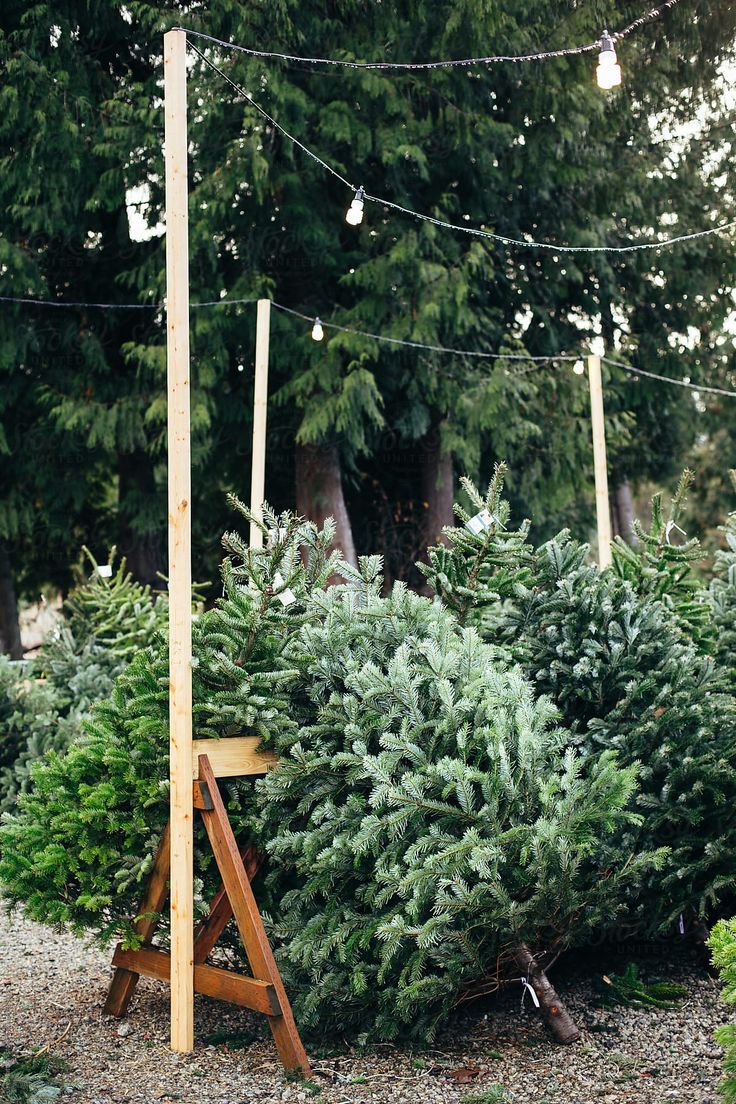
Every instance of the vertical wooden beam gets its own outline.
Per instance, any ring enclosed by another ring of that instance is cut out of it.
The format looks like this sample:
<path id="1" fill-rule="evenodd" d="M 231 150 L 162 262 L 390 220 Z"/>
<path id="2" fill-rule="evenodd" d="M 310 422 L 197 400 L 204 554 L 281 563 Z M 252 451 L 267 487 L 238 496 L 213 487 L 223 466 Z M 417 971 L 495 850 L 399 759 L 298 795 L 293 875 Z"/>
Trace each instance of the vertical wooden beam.
<path id="1" fill-rule="evenodd" d="M 171 935 L 171 1048 L 181 1053 L 193 1050 L 194 968 L 193 957 L 193 794 L 192 771 L 191 569 L 191 489 L 189 335 L 186 33 L 174 30 L 164 35 L 166 233 L 168 438 L 169 618 L 169 672 L 171 868 L 170 873 Z"/>
<path id="2" fill-rule="evenodd" d="M 253 429 L 250 508 L 255 516 L 262 519 L 262 506 L 265 495 L 265 477 L 269 350 L 271 301 L 267 299 L 259 299 L 257 305 Z M 251 522 L 250 531 L 250 546 L 256 548 L 262 547 L 263 534 L 255 524 Z"/>
<path id="3" fill-rule="evenodd" d="M 605 435 L 605 429 L 600 357 L 590 354 L 587 359 L 590 395 L 592 433 L 594 460 L 596 508 L 599 555 L 599 562 L 601 569 L 611 566 L 611 530 Z"/>

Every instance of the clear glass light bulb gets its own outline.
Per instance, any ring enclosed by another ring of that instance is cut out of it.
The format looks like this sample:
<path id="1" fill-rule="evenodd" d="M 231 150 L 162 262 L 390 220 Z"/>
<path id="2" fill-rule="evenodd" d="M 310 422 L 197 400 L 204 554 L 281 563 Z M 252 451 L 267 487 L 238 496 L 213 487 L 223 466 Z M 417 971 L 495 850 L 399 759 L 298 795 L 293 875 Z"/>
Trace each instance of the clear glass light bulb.
<path id="1" fill-rule="evenodd" d="M 311 334 L 312 339 L 316 341 L 322 341 L 324 336 L 323 328 L 320 319 L 316 318 L 314 322 Z"/>
<path id="2" fill-rule="evenodd" d="M 573 370 L 575 374 L 580 376 L 584 374 L 585 368 L 584 362 L 582 360 L 578 360 L 574 363 Z"/>
<path id="3" fill-rule="evenodd" d="M 602 89 L 609 90 L 620 85 L 622 81 L 621 67 L 618 63 L 613 41 L 606 30 L 601 37 L 601 49 L 596 74 L 598 86 Z"/>
<path id="4" fill-rule="evenodd" d="M 356 226 L 362 222 L 364 210 L 364 189 L 359 187 L 354 197 L 346 214 L 346 222 L 351 225 Z"/>

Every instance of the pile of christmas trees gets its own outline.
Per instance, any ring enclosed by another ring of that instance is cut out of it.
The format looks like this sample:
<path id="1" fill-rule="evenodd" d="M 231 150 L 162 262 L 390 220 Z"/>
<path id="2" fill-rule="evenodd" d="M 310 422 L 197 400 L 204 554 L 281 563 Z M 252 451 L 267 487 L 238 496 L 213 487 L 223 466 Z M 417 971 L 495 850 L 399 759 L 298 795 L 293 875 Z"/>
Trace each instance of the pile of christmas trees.
<path id="1" fill-rule="evenodd" d="M 63 751 L 81 734 L 82 724 L 94 702 L 110 696 L 116 679 L 137 652 L 150 644 L 166 628 L 166 602 L 136 582 L 127 570 L 125 560 L 117 560 L 115 548 L 110 551 L 107 564 L 99 565 L 85 548 L 85 564 L 77 569 L 78 580 L 62 606 L 61 617 L 46 639 L 38 655 L 26 664 L 13 664 L 0 656 L 0 809 L 12 808 L 19 794 L 29 787 L 31 766 L 53 749 Z"/>
<path id="2" fill-rule="evenodd" d="M 511 527 L 499 469 L 485 497 L 466 485 L 472 505 L 422 567 L 435 598 L 410 593 L 401 583 L 384 595 L 379 558 L 367 558 L 353 571 L 328 552 L 334 533 L 290 517 L 266 515 L 264 550 L 252 550 L 235 534 L 227 535 L 222 598 L 194 623 L 194 735 L 225 737 L 253 731 L 280 754 L 280 765 L 263 779 L 227 783 L 228 811 L 238 836 L 255 841 L 267 855 L 257 890 L 301 1026 L 320 1034 L 336 1029 L 361 1037 L 427 1036 L 459 1005 L 510 981 L 531 980 L 557 1038 L 568 1041 L 578 1034 L 544 973 L 561 952 L 620 925 L 640 934 L 710 921 L 731 908 L 736 848 L 736 729 L 731 675 L 720 660 L 734 585 L 726 563 L 711 594 L 692 574 L 693 545 L 671 540 L 684 486 L 666 519 L 659 503 L 635 553 L 619 545 L 614 569 L 602 573 L 588 564 L 587 548 L 565 533 L 537 549 L 529 543 L 529 526 Z M 33 784 L 0 830 L 0 874 L 6 895 L 39 920 L 95 932 L 101 939 L 127 937 L 168 811 L 168 660 L 164 643 L 142 650 L 117 679 L 112 695 L 94 706 L 79 739 L 33 768 Z M 218 882 L 205 841 L 196 838 L 198 907 L 202 908 Z M 345 582 L 327 586 L 339 569 Z"/>

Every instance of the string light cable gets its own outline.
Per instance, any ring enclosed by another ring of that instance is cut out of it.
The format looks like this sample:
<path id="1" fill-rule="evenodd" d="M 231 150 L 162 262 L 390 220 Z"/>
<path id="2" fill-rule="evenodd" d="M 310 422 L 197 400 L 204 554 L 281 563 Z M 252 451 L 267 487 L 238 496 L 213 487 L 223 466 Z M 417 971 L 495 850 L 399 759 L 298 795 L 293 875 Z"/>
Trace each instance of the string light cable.
<path id="1" fill-rule="evenodd" d="M 312 336 L 315 341 L 322 341 L 322 336 L 314 337 L 314 327 L 319 326 L 320 330 L 331 329 L 339 332 L 393 345 L 425 351 L 434 352 L 469 358 L 547 363 L 555 361 L 576 361 L 580 357 L 570 354 L 535 356 L 529 354 L 493 353 L 484 351 L 460 349 L 402 339 L 352 328 L 335 323 L 326 322 L 317 317 L 311 316 L 272 300 L 271 306 L 284 313 L 298 318 L 313 326 Z"/>
<path id="2" fill-rule="evenodd" d="M 574 370 L 577 375 L 584 375 L 584 360 L 577 354 L 562 354 L 543 355 L 494 353 L 475 350 L 465 350 L 401 339 L 343 326 L 336 323 L 324 322 L 320 318 L 308 315 L 272 300 L 272 306 L 276 309 L 313 325 L 312 336 L 314 340 L 322 341 L 324 328 L 385 343 L 426 351 L 441 353 L 470 358 L 526 362 L 533 366 L 514 373 L 519 375 L 535 371 L 544 365 L 551 366 L 563 362 L 574 362 Z M 690 381 L 664 376 L 631 366 L 603 355 L 601 360 L 624 371 L 663 382 L 688 388 L 692 390 L 736 398 L 736 391 L 704 385 L 695 384 Z M 315 337 L 314 330 L 318 325 L 320 336 Z"/>
<path id="3" fill-rule="evenodd" d="M 300 140 L 294 136 L 253 99 L 252 95 L 233 80 L 217 65 L 195 46 L 190 44 L 194 53 L 235 91 L 254 107 L 261 116 L 325 170 L 353 192 L 355 197 L 348 213 L 355 211 L 355 205 L 367 200 L 381 207 L 394 210 L 409 217 L 447 229 L 497 242 L 505 246 L 546 250 L 556 253 L 624 253 L 658 249 L 724 232 L 736 227 L 736 220 L 698 231 L 656 241 L 640 242 L 630 242 L 624 245 L 569 245 L 514 238 L 479 228 L 455 224 L 431 215 L 424 214 L 382 197 L 370 194 L 361 186 L 354 185 Z M 347 217 L 349 222 L 356 224 L 356 220 Z"/>
<path id="4" fill-rule="evenodd" d="M 323 336 L 317 336 L 325 328 L 393 345 L 468 358 L 544 362 L 577 360 L 577 356 L 565 354 L 540 356 L 532 356 L 528 354 L 507 354 L 461 349 L 412 341 L 352 328 L 329 322 L 322 322 L 319 317 L 309 315 L 271 300 L 272 307 L 284 313 L 296 317 L 311 324 L 313 340 L 321 341 Z M 56 308 L 84 309 L 88 308 L 107 309 L 165 309 L 165 303 L 136 304 L 129 303 L 74 302 L 5 296 L 0 295 L 0 302 L 4 302 Z M 190 302 L 190 307 L 214 307 L 253 304 L 259 300 L 255 298 L 245 298 Z"/>
<path id="5" fill-rule="evenodd" d="M 696 384 L 688 380 L 664 376 L 643 369 L 637 368 L 606 356 L 602 356 L 601 360 L 607 364 L 614 366 L 628 373 L 679 386 L 698 392 L 702 392 L 736 398 L 736 391 L 705 385 Z"/>
<path id="6" fill-rule="evenodd" d="M 16 297 L 0 295 L 0 301 L 4 302 L 55 308 L 99 309 L 119 310 L 162 310 L 167 305 L 163 302 L 135 303 L 79 302 L 23 297 Z M 243 299 L 223 299 L 207 301 L 197 301 L 189 303 L 190 308 L 202 308 L 251 304 L 257 302 L 257 298 L 247 298 Z"/>
<path id="7" fill-rule="evenodd" d="M 232 51 L 242 53 L 252 57 L 318 66 L 329 66 L 363 70 L 427 70 L 507 63 L 524 63 L 564 57 L 582 55 L 600 50 L 601 44 L 600 39 L 581 45 L 514 55 L 499 55 L 420 62 L 370 62 L 307 56 L 256 49 L 225 41 L 203 32 L 180 26 L 172 28 Z M 677 4 L 680 0 L 667 0 L 667 2 L 649 10 L 621 30 L 610 35 L 611 42 L 621 41 L 645 25 L 657 19 Z"/>
<path id="8" fill-rule="evenodd" d="M 578 354 L 566 354 L 536 355 L 516 353 L 495 353 L 479 350 L 467 350 L 398 338 L 323 321 L 316 316 L 311 316 L 272 300 L 272 306 L 281 312 L 312 324 L 312 337 L 317 324 L 321 330 L 326 329 L 401 347 L 456 356 L 460 358 L 514 361 L 532 364 L 526 371 L 533 371 L 542 366 L 565 362 L 574 362 L 575 368 L 583 362 Z M 165 303 L 138 304 L 126 303 L 70 302 L 20 297 L 0 296 L 0 302 L 4 302 L 56 308 L 141 309 L 164 309 Z M 695 384 L 689 381 L 660 375 L 624 363 L 604 355 L 601 360 L 628 373 L 687 388 L 696 391 L 736 398 L 736 391 L 705 385 Z M 240 299 L 222 299 L 189 303 L 191 307 L 212 307 L 254 304 L 257 298 Z M 524 374 L 524 369 L 515 374 Z"/>

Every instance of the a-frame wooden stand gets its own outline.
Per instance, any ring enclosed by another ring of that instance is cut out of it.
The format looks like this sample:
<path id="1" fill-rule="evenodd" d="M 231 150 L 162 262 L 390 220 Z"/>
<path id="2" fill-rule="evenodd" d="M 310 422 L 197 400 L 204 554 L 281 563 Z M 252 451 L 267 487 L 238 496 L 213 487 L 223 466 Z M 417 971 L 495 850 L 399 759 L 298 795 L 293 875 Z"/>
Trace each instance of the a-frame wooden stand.
<path id="1" fill-rule="evenodd" d="M 198 778 L 194 783 L 194 807 L 201 814 L 222 879 L 221 887 L 211 903 L 209 915 L 198 927 L 194 936 L 194 991 L 228 1001 L 264 1014 L 268 1019 L 282 1064 L 288 1070 L 299 1070 L 308 1077 L 310 1067 L 262 921 L 250 882 L 259 866 L 259 857 L 252 846 L 239 851 L 208 755 L 202 753 L 198 758 Z M 167 824 L 136 924 L 136 930 L 143 945 L 137 950 L 126 950 L 119 944 L 113 956 L 114 973 L 104 1008 L 107 1014 L 119 1017 L 124 1015 L 132 998 L 140 975 L 171 981 L 171 959 L 168 953 L 152 945 L 151 941 L 169 892 L 170 830 Z M 253 976 L 248 977 L 205 963 L 232 916 L 236 921 Z"/>

